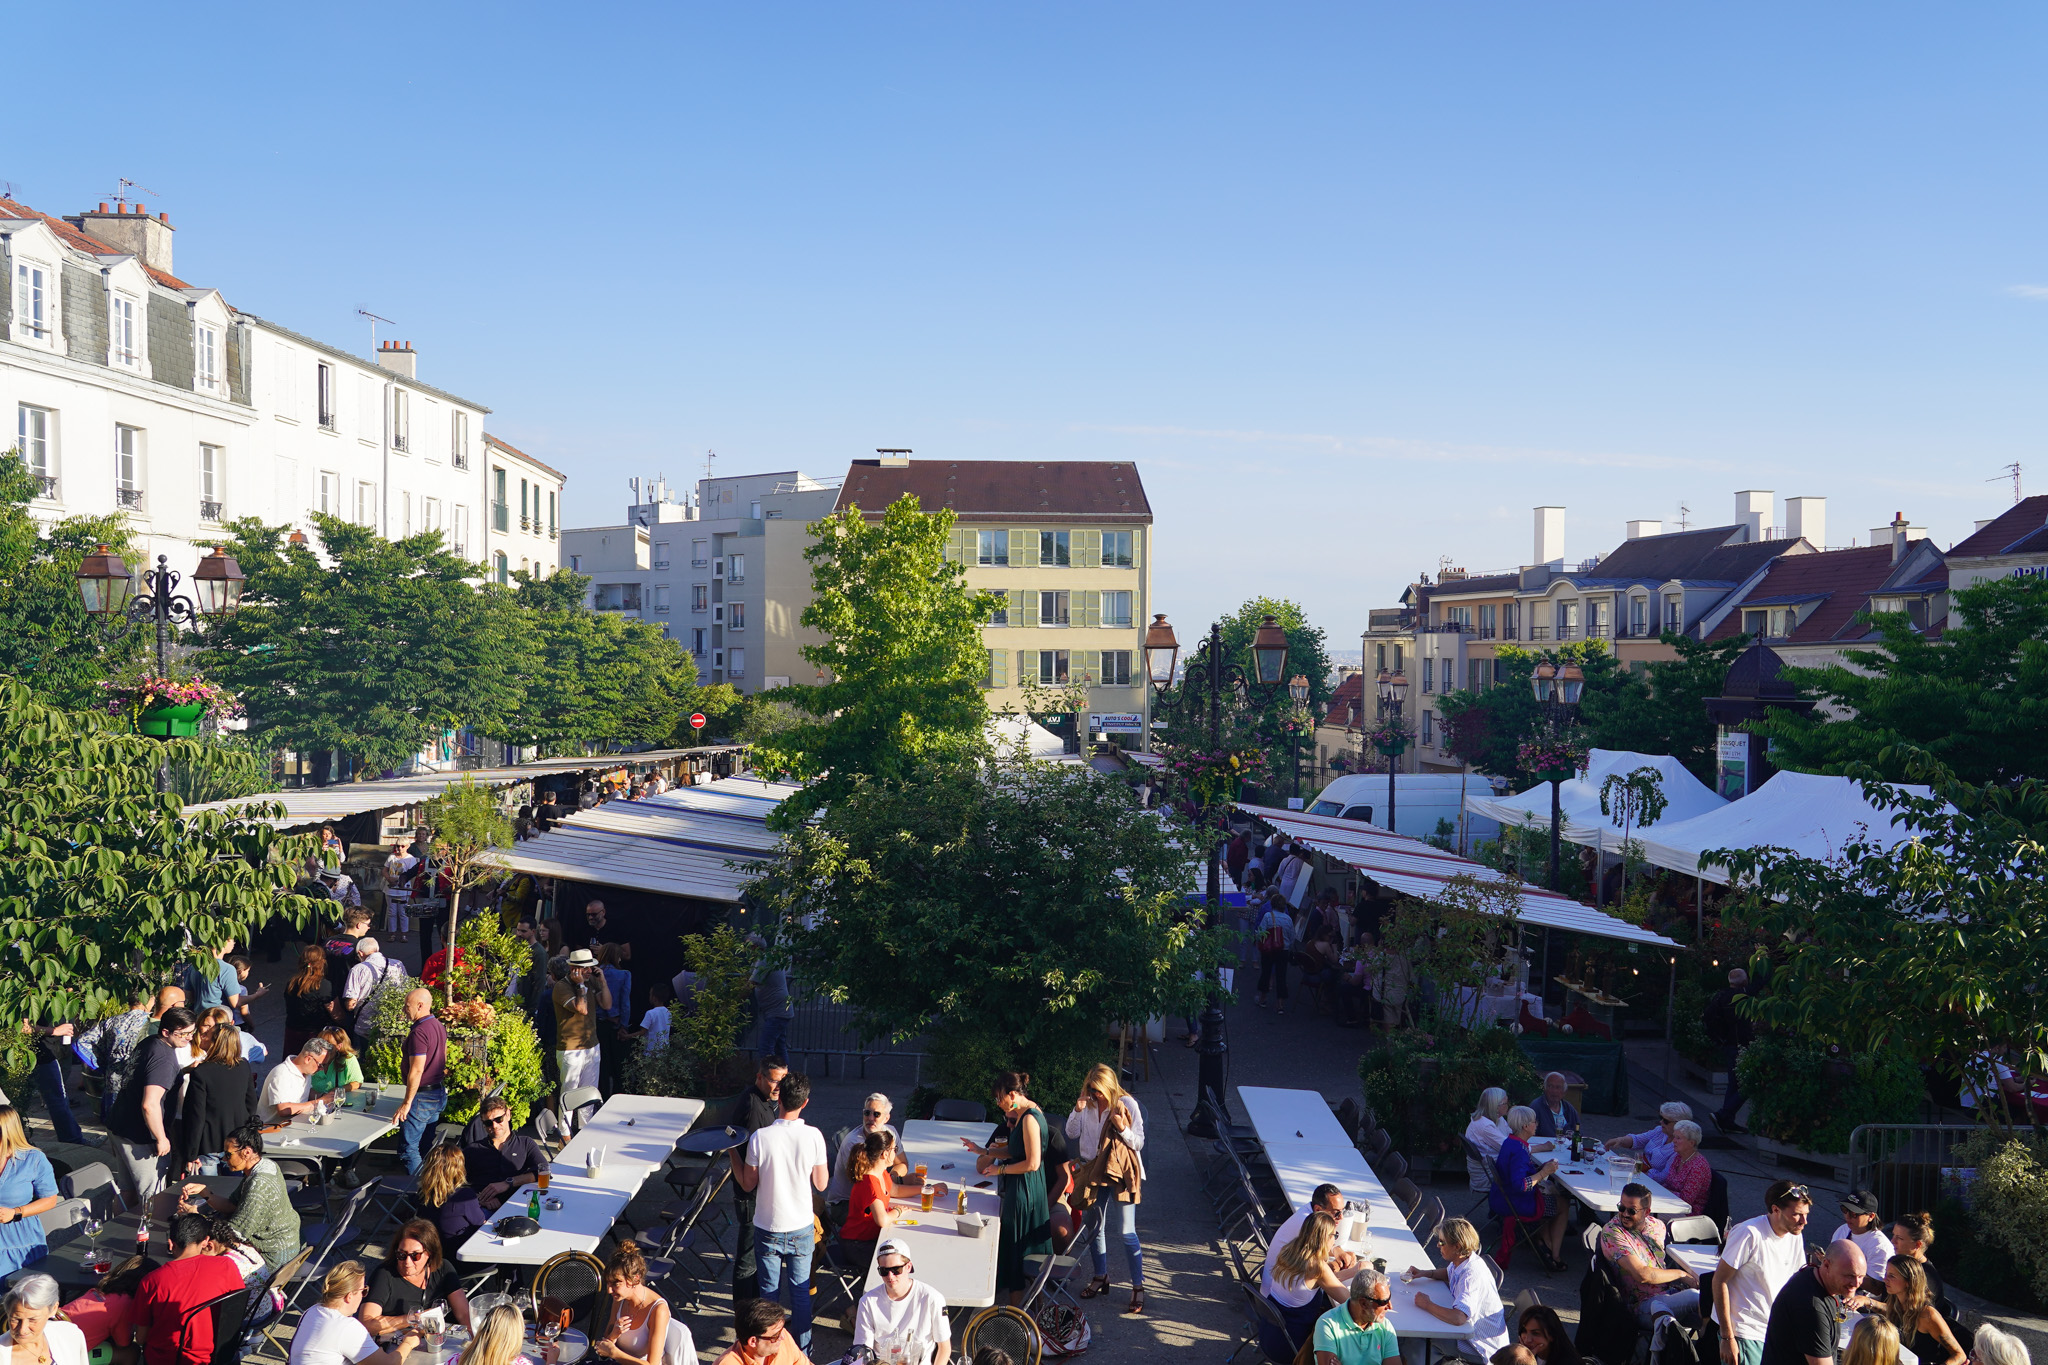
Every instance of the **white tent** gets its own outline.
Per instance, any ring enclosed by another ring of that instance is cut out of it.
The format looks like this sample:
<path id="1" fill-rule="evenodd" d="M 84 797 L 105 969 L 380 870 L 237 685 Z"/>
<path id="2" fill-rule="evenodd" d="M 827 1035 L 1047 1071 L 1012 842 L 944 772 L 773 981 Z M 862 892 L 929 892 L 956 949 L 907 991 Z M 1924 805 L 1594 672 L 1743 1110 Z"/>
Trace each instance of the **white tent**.
<path id="1" fill-rule="evenodd" d="M 1559 785 L 1560 836 L 1573 843 L 1619 849 L 1622 831 L 1619 816 L 1603 815 L 1600 808 L 1601 785 L 1612 775 L 1625 775 L 1646 766 L 1660 773 L 1666 808 L 1653 828 L 1658 829 L 1704 816 L 1729 804 L 1672 757 L 1593 748 L 1585 774 Z M 1467 796 L 1465 809 L 1508 826 L 1521 827 L 1533 824 L 1547 832 L 1550 820 L 1551 784 L 1540 783 L 1526 791 L 1506 798 L 1483 794 Z M 1632 827 L 1630 838 L 1642 839 Z"/>
<path id="2" fill-rule="evenodd" d="M 989 718 L 986 728 L 987 737 L 999 757 L 1008 757 L 1014 750 L 1021 735 L 1024 740 L 1030 757 L 1038 759 L 1057 759 L 1065 756 L 1065 744 L 1061 738 L 1026 717 L 1014 715 L 1000 715 Z"/>
<path id="3" fill-rule="evenodd" d="M 1683 822 L 1660 821 L 1637 836 L 1645 856 L 1656 865 L 1725 884 L 1731 879 L 1727 867 L 1716 863 L 1701 864 L 1701 855 L 1711 850 L 1779 847 L 1816 859 L 1832 858 L 1850 841 L 1863 841 L 1888 849 L 1913 838 L 1912 831 L 1893 825 L 1899 812 L 1876 809 L 1866 800 L 1861 782 L 1845 777 L 1779 772 L 1747 797 Z M 1903 786 L 1897 789 L 1922 797 L 1932 794 L 1926 786 Z"/>

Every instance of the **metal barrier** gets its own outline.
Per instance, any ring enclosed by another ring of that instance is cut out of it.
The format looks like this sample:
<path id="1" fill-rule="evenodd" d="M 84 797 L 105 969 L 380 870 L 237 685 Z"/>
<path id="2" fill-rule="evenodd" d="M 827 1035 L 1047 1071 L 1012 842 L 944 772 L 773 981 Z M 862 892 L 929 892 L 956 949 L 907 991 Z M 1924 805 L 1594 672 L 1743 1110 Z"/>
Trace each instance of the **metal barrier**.
<path id="1" fill-rule="evenodd" d="M 1872 1190 L 1887 1214 L 1930 1209 L 1943 1192 L 1945 1173 L 1954 1170 L 1953 1148 L 1982 1130 L 1981 1125 L 1905 1124 L 1860 1125 L 1851 1132 L 1849 1147 L 1852 1188 Z"/>
<path id="2" fill-rule="evenodd" d="M 793 1014 L 785 1046 L 794 1063 L 809 1057 L 824 1057 L 829 1077 L 833 1058 L 858 1059 L 862 1078 L 868 1059 L 880 1057 L 907 1057 L 915 1060 L 914 1083 L 921 1082 L 921 1064 L 925 1053 L 921 1037 L 897 1042 L 887 1039 L 861 1038 L 854 1025 L 855 1007 L 814 998 L 792 1000 Z"/>

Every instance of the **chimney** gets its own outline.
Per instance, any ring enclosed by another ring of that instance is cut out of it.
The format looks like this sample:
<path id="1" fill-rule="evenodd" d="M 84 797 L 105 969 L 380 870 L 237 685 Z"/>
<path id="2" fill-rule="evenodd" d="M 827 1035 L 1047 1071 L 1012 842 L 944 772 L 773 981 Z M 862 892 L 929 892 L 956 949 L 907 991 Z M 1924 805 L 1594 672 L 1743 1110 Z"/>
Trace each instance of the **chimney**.
<path id="1" fill-rule="evenodd" d="M 1926 538 L 1926 528 L 1906 524 L 1901 514 L 1896 514 L 1893 524 L 1871 528 L 1871 546 L 1894 546 L 1894 563 L 1903 552 L 1903 548 L 1913 541 Z M 1904 541 L 1896 544 L 1896 533 L 1903 530 Z"/>
<path id="2" fill-rule="evenodd" d="M 1534 509 L 1534 566 L 1550 565 L 1561 569 L 1564 555 L 1564 528 L 1565 508 L 1561 506 L 1539 506 Z"/>
<path id="3" fill-rule="evenodd" d="M 1628 540 L 1657 536 L 1662 534 L 1662 520 L 1631 520 L 1626 523 Z"/>
<path id="4" fill-rule="evenodd" d="M 103 202 L 95 210 L 68 217 L 65 221 L 123 253 L 139 257 L 146 266 L 168 274 L 173 273 L 172 228 L 165 213 L 149 216 L 142 205 L 129 206 L 116 204 L 111 212 Z"/>
<path id="5" fill-rule="evenodd" d="M 417 379 L 417 368 L 416 355 L 409 341 L 380 343 L 376 358 L 380 366 L 409 379 Z"/>
<path id="6" fill-rule="evenodd" d="M 1897 512 L 1890 526 L 1891 561 L 1895 564 L 1903 557 L 1908 541 L 1909 527 L 1902 514 Z"/>
<path id="7" fill-rule="evenodd" d="M 1790 536 L 1804 538 L 1818 550 L 1826 550 L 1825 498 L 1812 496 L 1788 498 L 1786 504 L 1786 529 Z"/>
<path id="8" fill-rule="evenodd" d="M 1736 493 L 1736 521 L 1745 528 L 1747 541 L 1754 543 L 1769 539 L 1772 526 L 1774 492 L 1770 490 L 1746 490 Z"/>

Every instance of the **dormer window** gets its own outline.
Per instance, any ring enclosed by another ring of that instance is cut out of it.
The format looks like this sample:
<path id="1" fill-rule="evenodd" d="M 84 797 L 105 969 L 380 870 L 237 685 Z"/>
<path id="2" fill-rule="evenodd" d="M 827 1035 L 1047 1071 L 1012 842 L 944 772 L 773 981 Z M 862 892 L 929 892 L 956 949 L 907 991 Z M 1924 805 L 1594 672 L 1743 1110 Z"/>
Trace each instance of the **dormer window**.
<path id="1" fill-rule="evenodd" d="M 12 340 L 20 343 L 49 347 L 55 345 L 57 300 L 54 272 L 42 264 L 22 262 L 17 264 L 15 274 L 15 307 L 11 325 Z"/>
<path id="2" fill-rule="evenodd" d="M 137 324 L 137 300 L 127 295 L 116 294 L 111 296 L 110 311 L 110 339 L 109 364 L 127 368 L 138 368 L 141 360 L 140 335 Z"/>
<path id="3" fill-rule="evenodd" d="M 200 323 L 195 325 L 194 338 L 194 381 L 197 392 L 216 393 L 220 389 L 219 366 L 219 336 L 217 328 L 209 324 Z"/>

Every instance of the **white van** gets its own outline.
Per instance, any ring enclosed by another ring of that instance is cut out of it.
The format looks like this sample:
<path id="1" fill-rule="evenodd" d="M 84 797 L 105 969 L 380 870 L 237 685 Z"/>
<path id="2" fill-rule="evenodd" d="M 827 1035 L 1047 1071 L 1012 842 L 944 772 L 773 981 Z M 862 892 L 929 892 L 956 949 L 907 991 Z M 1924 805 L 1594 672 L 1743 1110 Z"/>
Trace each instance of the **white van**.
<path id="1" fill-rule="evenodd" d="M 1439 820 L 1448 820 L 1453 831 L 1458 831 L 1462 796 L 1494 794 L 1494 779 L 1478 774 L 1396 774 L 1395 779 L 1395 832 L 1419 839 L 1436 834 Z M 1384 774 L 1353 774 L 1336 778 L 1307 806 L 1307 814 L 1353 820 L 1384 827 L 1389 778 Z M 1465 847 L 1468 852 L 1481 840 L 1497 838 L 1499 823 L 1485 816 L 1467 815 L 1465 829 Z M 1452 833 L 1453 849 L 1457 848 L 1456 833 Z"/>

